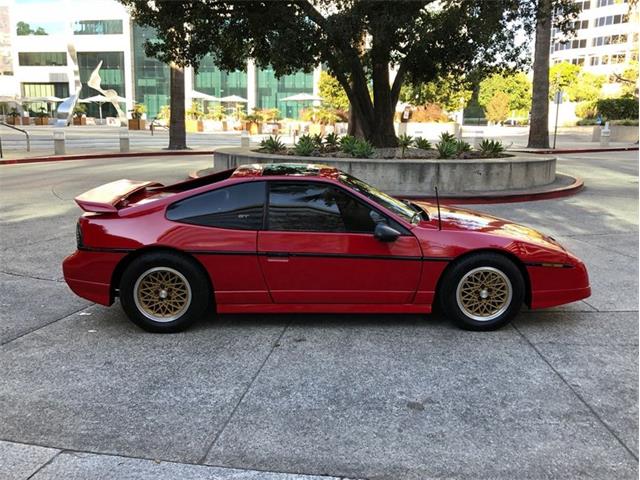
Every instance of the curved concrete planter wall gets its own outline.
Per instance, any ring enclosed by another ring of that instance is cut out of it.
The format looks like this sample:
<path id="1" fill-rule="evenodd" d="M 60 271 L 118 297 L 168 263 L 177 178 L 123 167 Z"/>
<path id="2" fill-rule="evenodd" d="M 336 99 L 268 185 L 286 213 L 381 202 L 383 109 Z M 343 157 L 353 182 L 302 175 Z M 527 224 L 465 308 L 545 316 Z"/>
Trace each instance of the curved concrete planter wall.
<path id="1" fill-rule="evenodd" d="M 214 153 L 214 171 L 221 171 L 245 164 L 260 163 L 318 163 L 334 166 L 371 184 L 386 192 L 397 195 L 430 195 L 433 191 L 433 187 L 437 185 L 442 196 L 463 196 L 480 192 L 520 190 L 543 186 L 554 182 L 556 175 L 556 158 L 548 156 L 530 156 L 520 155 L 506 158 L 474 160 L 413 160 L 391 159 L 371 159 L 300 157 L 288 155 L 272 155 L 255 152 L 245 148 L 219 148 Z"/>

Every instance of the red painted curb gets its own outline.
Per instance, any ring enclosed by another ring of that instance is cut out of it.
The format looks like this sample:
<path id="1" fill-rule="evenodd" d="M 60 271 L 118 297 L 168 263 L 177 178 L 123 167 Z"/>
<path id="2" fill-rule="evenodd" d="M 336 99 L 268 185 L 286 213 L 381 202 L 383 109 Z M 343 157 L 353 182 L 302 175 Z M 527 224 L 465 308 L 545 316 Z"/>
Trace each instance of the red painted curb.
<path id="1" fill-rule="evenodd" d="M 557 149 L 539 150 L 535 151 L 531 150 L 511 150 L 509 151 L 521 153 L 542 154 L 562 154 L 585 153 L 610 152 L 627 151 L 638 151 L 640 147 L 614 147 L 610 148 L 601 148 L 579 149 Z"/>
<path id="2" fill-rule="evenodd" d="M 210 155 L 215 152 L 212 150 L 202 151 L 180 150 L 170 150 L 172 151 L 150 152 L 138 152 L 116 153 L 90 154 L 84 154 L 57 156 L 35 157 L 6 160 L 0 160 L 0 165 L 36 163 L 56 161 L 81 160 L 94 159 L 120 158 L 135 157 L 170 156 L 182 155 L 186 156 L 203 155 Z"/>
<path id="3" fill-rule="evenodd" d="M 465 197 L 439 197 L 440 203 L 453 204 L 479 204 L 510 203 L 536 201 L 570 196 L 576 194 L 584 188 L 584 183 L 582 179 L 577 177 L 570 177 L 575 180 L 572 184 L 562 187 L 555 188 L 548 191 L 536 193 L 516 193 L 508 195 Z M 405 196 L 402 198 L 418 200 L 435 201 L 435 196 Z M 197 170 L 189 173 L 188 179 L 194 179 L 199 178 Z M 563 174 L 565 177 L 570 175 Z"/>

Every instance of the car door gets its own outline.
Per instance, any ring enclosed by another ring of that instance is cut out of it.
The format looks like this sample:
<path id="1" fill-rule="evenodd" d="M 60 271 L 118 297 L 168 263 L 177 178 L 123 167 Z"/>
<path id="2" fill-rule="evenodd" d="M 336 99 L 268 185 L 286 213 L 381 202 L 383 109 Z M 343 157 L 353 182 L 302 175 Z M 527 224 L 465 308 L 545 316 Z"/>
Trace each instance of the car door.
<path id="1" fill-rule="evenodd" d="M 285 180 L 268 182 L 268 205 L 265 229 L 258 232 L 258 256 L 273 302 L 283 304 L 360 304 L 364 303 L 391 304 L 411 303 L 421 275 L 421 251 L 418 241 L 409 230 L 391 219 L 380 217 L 380 210 L 372 214 L 373 207 L 342 188 L 330 182 L 314 181 Z M 395 241 L 383 242 L 373 237 L 376 215 L 398 229 L 402 234 Z"/>

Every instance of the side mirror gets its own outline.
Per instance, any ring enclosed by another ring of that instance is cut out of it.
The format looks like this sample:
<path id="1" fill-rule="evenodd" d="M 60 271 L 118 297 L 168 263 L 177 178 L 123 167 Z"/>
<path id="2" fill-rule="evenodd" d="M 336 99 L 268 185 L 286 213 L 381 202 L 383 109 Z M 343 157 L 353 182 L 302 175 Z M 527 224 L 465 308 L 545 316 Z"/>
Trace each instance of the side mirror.
<path id="1" fill-rule="evenodd" d="M 400 232 L 395 229 L 384 223 L 378 223 L 375 228 L 374 233 L 375 238 L 382 242 L 391 242 L 396 240 L 401 234 Z"/>

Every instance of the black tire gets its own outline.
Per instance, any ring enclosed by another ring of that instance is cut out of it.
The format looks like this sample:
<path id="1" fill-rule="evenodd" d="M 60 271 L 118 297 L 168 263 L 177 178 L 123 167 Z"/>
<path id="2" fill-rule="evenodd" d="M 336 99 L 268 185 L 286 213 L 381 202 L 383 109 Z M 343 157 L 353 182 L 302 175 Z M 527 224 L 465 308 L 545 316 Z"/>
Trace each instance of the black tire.
<path id="1" fill-rule="evenodd" d="M 518 314 L 525 297 L 525 283 L 519 268 L 509 259 L 499 254 L 491 253 L 480 253 L 463 258 L 456 262 L 446 271 L 439 288 L 439 302 L 445 315 L 461 328 L 469 330 L 482 331 L 495 330 L 507 324 Z"/>
<path id="2" fill-rule="evenodd" d="M 120 301 L 123 309 L 131 321 L 146 331 L 157 333 L 170 333 L 183 331 L 203 316 L 210 302 L 211 292 L 205 273 L 195 262 L 187 257 L 172 252 L 151 252 L 134 259 L 123 273 L 120 283 Z"/>

